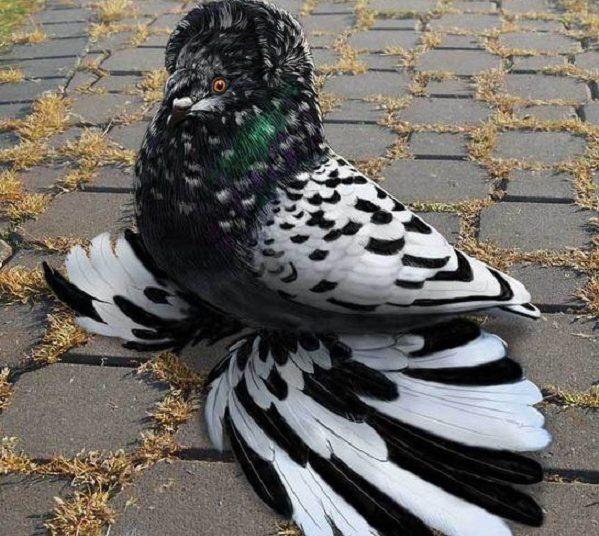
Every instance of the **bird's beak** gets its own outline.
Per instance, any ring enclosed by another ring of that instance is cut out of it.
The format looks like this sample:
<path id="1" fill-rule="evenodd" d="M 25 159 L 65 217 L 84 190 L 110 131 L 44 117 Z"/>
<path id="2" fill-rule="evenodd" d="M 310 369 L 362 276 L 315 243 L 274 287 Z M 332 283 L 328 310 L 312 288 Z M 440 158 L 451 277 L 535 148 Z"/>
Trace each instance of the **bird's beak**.
<path id="1" fill-rule="evenodd" d="M 172 128 L 184 120 L 185 120 L 189 113 L 193 104 L 192 98 L 187 97 L 177 98 L 173 100 L 171 112 L 168 118 L 167 123 L 168 128 Z"/>

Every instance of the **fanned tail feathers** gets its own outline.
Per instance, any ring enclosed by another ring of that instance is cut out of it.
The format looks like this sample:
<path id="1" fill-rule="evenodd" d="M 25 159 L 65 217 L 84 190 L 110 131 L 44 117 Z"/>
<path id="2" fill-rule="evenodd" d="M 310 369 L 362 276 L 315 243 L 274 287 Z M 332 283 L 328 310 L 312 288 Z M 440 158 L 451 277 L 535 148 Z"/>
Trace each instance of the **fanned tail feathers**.
<path id="1" fill-rule="evenodd" d="M 285 336 L 262 332 L 244 337 L 233 346 L 227 361 L 213 372 L 205 411 L 210 437 L 217 448 L 226 448 L 227 439 L 254 489 L 272 508 L 294 520 L 308 536 L 430 534 L 432 528 L 448 535 L 498 535 L 511 534 L 503 518 L 535 526 L 542 524 L 542 511 L 535 501 L 512 485 L 536 483 L 543 478 L 539 464 L 517 453 L 542 449 L 550 440 L 541 414 L 532 406 L 543 399 L 537 386 L 522 378 L 521 368 L 507 356 L 505 344 L 497 337 L 480 330 L 477 325 L 460 319 L 394 336 L 358 336 L 335 338 L 311 336 Z"/>
<path id="2" fill-rule="evenodd" d="M 123 339 L 126 347 L 142 350 L 179 349 L 198 338 L 215 339 L 225 334 L 238 332 L 237 323 L 220 317 L 215 310 L 207 314 L 207 307 L 196 298 L 182 291 L 157 268 L 143 247 L 138 235 L 127 230 L 124 235 L 112 242 L 108 232 L 94 237 L 88 249 L 78 246 L 74 247 L 67 256 L 65 264 L 69 279 L 44 263 L 44 271 L 46 280 L 56 296 L 78 314 L 78 323 L 90 332 Z"/>

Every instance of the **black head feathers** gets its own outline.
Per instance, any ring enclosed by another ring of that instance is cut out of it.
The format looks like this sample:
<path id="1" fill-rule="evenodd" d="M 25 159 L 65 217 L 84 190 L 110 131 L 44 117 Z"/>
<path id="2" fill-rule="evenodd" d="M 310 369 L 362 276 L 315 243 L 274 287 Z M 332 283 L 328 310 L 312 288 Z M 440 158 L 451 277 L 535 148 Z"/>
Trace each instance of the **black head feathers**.
<path id="1" fill-rule="evenodd" d="M 264 72 L 264 80 L 268 82 L 276 80 L 287 72 L 291 72 L 296 75 L 310 77 L 314 68 L 301 26 L 289 13 L 265 2 L 249 0 L 220 0 L 199 5 L 190 11 L 179 23 L 171 35 L 166 48 L 165 65 L 170 75 L 177 69 L 178 60 L 186 48 L 203 40 L 212 41 L 220 35 L 234 35 L 240 46 L 257 49 L 259 54 Z"/>

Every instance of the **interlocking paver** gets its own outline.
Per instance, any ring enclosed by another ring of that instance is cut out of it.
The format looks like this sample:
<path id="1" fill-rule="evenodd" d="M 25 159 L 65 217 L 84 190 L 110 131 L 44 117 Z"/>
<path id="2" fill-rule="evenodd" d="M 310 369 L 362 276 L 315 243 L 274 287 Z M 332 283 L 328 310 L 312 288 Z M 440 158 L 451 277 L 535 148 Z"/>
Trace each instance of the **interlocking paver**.
<path id="1" fill-rule="evenodd" d="M 95 85 L 94 88 L 103 89 L 110 92 L 119 92 L 133 90 L 142 81 L 143 77 L 134 75 L 124 75 L 120 76 L 116 75 L 107 76 L 101 77 Z"/>
<path id="2" fill-rule="evenodd" d="M 485 120 L 490 114 L 491 110 L 486 104 L 468 99 L 454 99 L 421 97 L 413 99 L 406 108 L 398 113 L 398 116 L 401 120 L 416 124 L 425 124 L 462 125 L 473 124 Z"/>
<path id="3" fill-rule="evenodd" d="M 436 4 L 435 0 L 372 0 L 369 4 L 369 8 L 379 11 L 386 12 L 402 12 L 425 13 L 435 8 Z"/>
<path id="4" fill-rule="evenodd" d="M 326 115 L 325 121 L 329 122 L 334 121 L 372 123 L 376 123 L 384 116 L 385 112 L 375 103 L 356 100 L 346 100 L 341 103 Z"/>
<path id="5" fill-rule="evenodd" d="M 0 97 L 0 102 L 4 103 L 23 102 L 31 102 L 42 95 L 44 92 L 56 89 L 57 85 L 56 80 L 52 79 L 40 79 L 36 80 L 30 80 L 15 84 L 4 84 L 2 90 Z"/>
<path id="6" fill-rule="evenodd" d="M 575 107 L 569 106 L 547 105 L 540 105 L 536 106 L 532 105 L 532 106 L 517 107 L 514 111 L 519 117 L 531 117 L 546 121 L 556 121 L 568 119 L 577 119 L 578 115 Z"/>
<path id="7" fill-rule="evenodd" d="M 349 40 L 350 45 L 359 50 L 383 51 L 388 48 L 400 47 L 406 49 L 413 48 L 418 42 L 419 36 L 419 32 L 403 31 L 379 30 L 375 31 L 368 31 L 358 32 L 352 35 Z"/>
<path id="8" fill-rule="evenodd" d="M 419 19 L 405 18 L 377 18 L 371 28 L 375 30 L 413 30 L 417 29 L 420 23 Z"/>
<path id="9" fill-rule="evenodd" d="M 501 27 L 502 21 L 499 16 L 491 14 L 473 14 L 466 17 L 461 14 L 446 14 L 437 19 L 430 20 L 429 27 L 434 30 L 442 30 L 450 32 L 453 30 L 466 30 L 475 32 L 492 30 Z"/>
<path id="10" fill-rule="evenodd" d="M 131 125 L 120 125 L 113 128 L 110 132 L 110 138 L 117 142 L 124 148 L 138 151 L 141 145 L 147 126 L 143 121 L 139 123 L 135 123 Z"/>
<path id="11" fill-rule="evenodd" d="M 425 132 L 414 132 L 410 138 L 410 152 L 415 155 L 420 156 L 458 156 L 467 157 L 467 145 L 468 141 L 464 134 Z"/>
<path id="12" fill-rule="evenodd" d="M 21 172 L 19 176 L 23 185 L 27 191 L 41 193 L 47 192 L 55 186 L 57 182 L 66 172 L 64 168 L 60 167 L 39 166 L 35 166 Z"/>
<path id="13" fill-rule="evenodd" d="M 484 172 L 478 165 L 468 162 L 443 160 L 399 160 L 394 162 L 382 172 L 386 179 L 385 186 L 392 194 L 407 202 L 421 201 L 442 202 L 453 202 L 486 197 L 490 186 L 486 181 Z"/>
<path id="14" fill-rule="evenodd" d="M 133 370 L 117 367 L 97 367 L 88 365 L 56 364 L 50 367 L 28 373 L 20 378 L 8 409 L 3 412 L 0 427 L 3 436 L 18 436 L 21 441 L 19 447 L 32 457 L 47 458 L 56 454 L 73 456 L 82 450 L 116 450 L 120 448 L 133 448 L 147 425 L 148 414 L 166 393 L 165 386 L 140 379 Z"/>
<path id="15" fill-rule="evenodd" d="M 362 98 L 374 95 L 399 96 L 407 95 L 411 79 L 405 73 L 395 72 L 370 72 L 368 73 L 354 76 L 350 78 L 346 75 L 341 75 L 332 77 L 327 80 L 324 86 L 324 91 L 330 93 L 341 95 L 350 98 Z"/>
<path id="16" fill-rule="evenodd" d="M 127 194 L 73 192 L 67 195 L 63 195 L 56 198 L 47 210 L 35 220 L 28 221 L 23 226 L 23 230 L 26 235 L 34 238 L 65 236 L 91 238 L 104 231 L 118 228 L 120 219 L 126 206 L 131 203 L 131 196 Z"/>
<path id="17" fill-rule="evenodd" d="M 161 463 L 146 471 L 115 500 L 124 511 L 110 531 L 115 536 L 142 534 L 146 536 L 161 536 L 167 534 L 185 534 L 198 533 L 198 526 L 205 528 L 200 534 L 209 534 L 235 536 L 266 536 L 274 533 L 279 518 L 258 499 L 235 465 L 227 463 L 188 462 L 180 461 L 169 464 Z M 124 507 L 127 500 L 130 504 Z"/>
<path id="18" fill-rule="evenodd" d="M 83 36 L 71 39 L 53 39 L 34 44 L 20 45 L 15 45 L 8 52 L 3 55 L 4 59 L 16 60 L 29 59 L 50 58 L 59 57 L 63 58 L 76 57 L 79 51 L 83 49 L 87 43 L 87 36 Z"/>
<path id="19" fill-rule="evenodd" d="M 541 71 L 546 68 L 564 65 L 568 62 L 566 56 L 550 56 L 542 55 L 540 56 L 532 56 L 514 57 L 513 64 L 511 70 L 513 72 L 534 72 Z"/>
<path id="20" fill-rule="evenodd" d="M 41 59 L 17 60 L 13 59 L 5 62 L 0 62 L 0 67 L 6 67 L 10 66 L 21 69 L 27 78 L 44 78 L 48 77 L 59 78 L 65 78 L 75 69 L 77 57 L 69 57 L 67 58 L 47 58 Z M 56 83 L 57 87 L 61 81 L 57 81 Z"/>
<path id="21" fill-rule="evenodd" d="M 143 106 L 143 102 L 139 97 L 121 94 L 86 94 L 78 96 L 73 104 L 71 111 L 73 118 L 79 123 L 96 125 L 108 123 L 113 119 L 131 112 L 138 112 Z"/>
<path id="22" fill-rule="evenodd" d="M 514 158 L 524 161 L 548 163 L 555 163 L 571 159 L 584 153 L 586 146 L 585 139 L 568 133 L 559 132 L 509 131 L 499 133 L 495 155 L 504 158 Z"/>
<path id="23" fill-rule="evenodd" d="M 585 121 L 590 123 L 599 124 L 599 102 L 594 101 L 584 106 L 583 110 Z"/>
<path id="24" fill-rule="evenodd" d="M 100 169 L 92 182 L 81 187 L 84 191 L 105 190 L 115 190 L 117 191 L 132 190 L 132 185 L 133 177 L 132 170 L 127 168 L 107 166 Z"/>
<path id="25" fill-rule="evenodd" d="M 352 160 L 363 160 L 379 156 L 384 156 L 388 148 L 390 148 L 396 140 L 396 136 L 387 128 L 376 125 L 365 124 L 355 125 L 352 130 L 356 133 L 356 137 L 347 137 L 347 126 L 341 124 L 329 123 L 325 125 L 325 132 L 330 143 L 334 150 L 339 153 Z"/>
<path id="26" fill-rule="evenodd" d="M 163 68 L 164 64 L 164 51 L 161 49 L 145 48 L 138 48 L 134 49 L 129 49 L 118 51 L 115 53 L 102 64 L 102 67 L 110 71 L 129 73 L 149 71 Z"/>
<path id="27" fill-rule="evenodd" d="M 56 505 L 55 497 L 64 497 L 68 495 L 70 486 L 66 479 L 62 480 L 52 477 L 42 478 L 36 475 L 29 475 L 10 474 L 0 476 L 0 525 L 3 534 L 14 536 L 28 536 L 47 533 L 44 524 L 49 518 L 52 511 Z"/>
<path id="28" fill-rule="evenodd" d="M 545 52 L 564 53 L 571 53 L 580 50 L 580 44 L 576 40 L 560 34 L 552 34 L 549 40 L 546 34 L 531 32 L 515 32 L 503 34 L 499 37 L 499 42 L 506 47 L 513 49 L 529 50 Z"/>
<path id="29" fill-rule="evenodd" d="M 599 51 L 596 50 L 592 51 L 587 51 L 576 55 L 574 61 L 575 65 L 584 69 L 595 70 L 595 71 L 599 69 Z"/>
<path id="30" fill-rule="evenodd" d="M 588 245 L 590 235 L 587 230 L 588 222 L 591 214 L 572 205 L 539 203 L 504 202 L 493 205 L 483 210 L 480 221 L 480 237 L 484 240 L 492 240 L 504 247 L 516 247 L 525 250 L 552 249 L 562 250 L 568 247 L 583 247 Z"/>
<path id="31" fill-rule="evenodd" d="M 454 243 L 459 239 L 460 225 L 460 218 L 457 214 L 434 212 L 417 212 L 417 214 L 425 220 L 429 224 L 445 236 L 450 243 Z"/>
<path id="32" fill-rule="evenodd" d="M 0 369 L 6 366 L 14 367 L 24 363 L 35 345 L 39 343 L 45 331 L 46 317 L 49 309 L 42 304 L 15 304 L 11 305 L 0 305 Z"/>
<path id="33" fill-rule="evenodd" d="M 502 0 L 502 6 L 505 10 L 517 13 L 527 13 L 537 11 L 545 11 L 547 7 L 547 4 L 545 0 Z"/>
<path id="34" fill-rule="evenodd" d="M 340 15 L 333 14 L 327 15 L 310 16 L 302 18 L 301 22 L 307 34 L 310 35 L 316 32 L 323 31 L 338 33 L 352 26 L 352 16 L 348 15 Z"/>
<path id="35" fill-rule="evenodd" d="M 477 35 L 448 34 L 446 34 L 441 36 L 441 45 L 437 48 L 446 49 L 471 49 L 484 50 L 481 44 L 481 41 Z"/>
<path id="36" fill-rule="evenodd" d="M 586 102 L 590 97 L 588 86 L 580 81 L 570 78 L 553 76 L 538 74 L 508 74 L 506 77 L 506 90 L 512 95 L 526 99 L 539 100 L 563 100 L 579 102 Z"/>
<path id="37" fill-rule="evenodd" d="M 501 61 L 499 57 L 485 51 L 475 50 L 454 50 L 432 49 L 418 58 L 417 69 L 423 71 L 446 71 L 460 75 L 472 75 L 481 71 L 500 67 Z"/>
<path id="38" fill-rule="evenodd" d="M 472 85 L 468 80 L 458 79 L 449 79 L 445 80 L 431 80 L 427 86 L 427 93 L 434 97 L 439 96 L 443 97 L 454 96 L 472 96 L 474 93 L 474 89 Z"/>
<path id="39" fill-rule="evenodd" d="M 572 199 L 574 195 L 574 186 L 570 175 L 563 173 L 544 171 L 515 170 L 511 172 L 507 186 L 508 199 L 513 196 L 552 200 L 553 199 Z"/>
<path id="40" fill-rule="evenodd" d="M 359 55 L 359 59 L 367 64 L 368 68 L 371 69 L 397 71 L 400 61 L 397 56 L 380 53 L 363 53 Z"/>

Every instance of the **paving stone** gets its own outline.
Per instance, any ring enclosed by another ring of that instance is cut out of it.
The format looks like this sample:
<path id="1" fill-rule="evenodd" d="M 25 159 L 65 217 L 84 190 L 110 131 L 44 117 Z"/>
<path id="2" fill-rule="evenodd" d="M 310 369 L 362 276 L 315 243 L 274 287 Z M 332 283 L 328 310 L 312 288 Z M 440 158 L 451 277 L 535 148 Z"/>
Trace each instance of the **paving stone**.
<path id="1" fill-rule="evenodd" d="M 179 21 L 181 20 L 182 16 L 181 14 L 163 14 L 158 17 L 155 21 L 152 26 L 156 28 L 165 28 L 174 29 Z"/>
<path id="2" fill-rule="evenodd" d="M 323 91 L 348 97 L 358 99 L 378 94 L 382 95 L 398 97 L 407 95 L 409 86 L 411 82 L 410 77 L 404 73 L 380 72 L 369 72 L 364 74 L 352 76 L 346 75 L 335 76 L 328 79 L 325 83 Z"/>
<path id="3" fill-rule="evenodd" d="M 429 82 L 426 89 L 429 95 L 433 97 L 440 96 L 470 96 L 474 94 L 474 89 L 471 82 L 469 80 L 459 79 L 450 79 L 438 81 L 433 80 Z"/>
<path id="4" fill-rule="evenodd" d="M 586 146 L 585 140 L 578 136 L 563 132 L 506 131 L 498 134 L 495 155 L 502 158 L 514 158 L 522 161 L 548 163 L 552 164 L 571 159 L 584 153 Z"/>
<path id="5" fill-rule="evenodd" d="M 436 0 L 373 0 L 369 3 L 368 7 L 373 10 L 380 11 L 397 12 L 408 11 L 416 13 L 425 13 L 432 10 L 436 7 Z"/>
<path id="6" fill-rule="evenodd" d="M 499 57 L 486 51 L 472 50 L 452 50 L 434 49 L 425 53 L 418 58 L 417 69 L 421 71 L 446 71 L 461 75 L 472 75 L 482 71 L 501 67 L 501 61 Z"/>
<path id="7" fill-rule="evenodd" d="M 420 36 L 420 32 L 385 30 L 378 30 L 374 31 L 367 31 L 357 32 L 352 35 L 349 40 L 349 44 L 357 50 L 366 50 L 381 51 L 389 47 L 400 47 L 404 49 L 409 49 L 413 48 L 417 45 Z"/>
<path id="8" fill-rule="evenodd" d="M 12 84 L 2 84 L 2 89 L 0 93 L 0 103 L 31 102 L 40 97 L 44 92 L 49 91 L 56 90 L 58 86 L 55 79 L 45 80 L 39 80 L 26 80 L 19 83 Z"/>
<path id="9" fill-rule="evenodd" d="M 74 70 L 77 58 L 73 57 L 67 58 L 50 58 L 30 60 L 11 60 L 6 62 L 0 61 L 0 67 L 5 67 L 9 65 L 20 68 L 24 73 L 27 78 L 44 78 L 48 77 L 61 78 L 66 78 Z M 57 80 L 55 85 L 59 85 L 61 81 Z"/>
<path id="10" fill-rule="evenodd" d="M 595 50 L 587 51 L 583 53 L 576 55 L 574 61 L 575 65 L 584 69 L 595 70 L 595 71 L 599 70 L 599 51 Z"/>
<path id="11" fill-rule="evenodd" d="M 349 28 L 353 25 L 353 16 L 349 15 L 340 15 L 332 14 L 330 15 L 323 15 L 303 17 L 301 21 L 308 38 L 312 33 L 322 31 L 340 33 Z"/>
<path id="12" fill-rule="evenodd" d="M 462 14 L 446 14 L 437 19 L 432 19 L 429 23 L 429 28 L 433 30 L 439 30 L 450 31 L 456 29 L 460 30 L 481 31 L 486 31 L 499 28 L 502 24 L 502 20 L 498 15 L 486 14 L 472 14 L 465 16 Z"/>
<path id="13" fill-rule="evenodd" d="M 70 141 L 74 141 L 80 138 L 83 131 L 84 130 L 80 127 L 73 126 L 62 132 L 56 134 L 49 138 L 46 142 L 49 148 L 53 149 L 57 149 L 63 146 Z"/>
<path id="14" fill-rule="evenodd" d="M 599 101 L 594 101 L 584 106 L 583 110 L 585 121 L 590 123 L 599 124 Z"/>
<path id="15" fill-rule="evenodd" d="M 506 88 L 509 94 L 527 99 L 538 100 L 566 99 L 581 102 L 589 100 L 590 96 L 588 88 L 583 82 L 567 77 L 561 77 L 537 74 L 508 74 L 506 77 Z"/>
<path id="16" fill-rule="evenodd" d="M 18 144 L 19 140 L 18 136 L 12 132 L 8 131 L 6 132 L 0 132 L 0 149 L 8 148 Z"/>
<path id="17" fill-rule="evenodd" d="M 557 32 L 555 33 L 563 32 L 565 28 L 561 22 L 557 20 L 523 19 L 525 20 L 520 20 L 520 25 L 523 30 L 531 30 L 539 32 Z"/>
<path id="18" fill-rule="evenodd" d="M 11 48 L 9 52 L 3 54 L 3 58 L 16 60 L 27 59 L 47 58 L 62 57 L 74 57 L 84 50 L 87 43 L 88 37 L 84 36 L 70 39 L 53 39 L 34 44 L 16 45 Z"/>
<path id="19" fill-rule="evenodd" d="M 73 9 L 46 10 L 36 14 L 35 19 L 41 23 L 45 24 L 48 23 L 82 22 L 87 22 L 89 15 L 89 10 L 75 8 Z"/>
<path id="20" fill-rule="evenodd" d="M 442 41 L 440 46 L 435 48 L 442 49 L 450 49 L 454 48 L 463 49 L 461 48 L 469 49 L 484 50 L 481 45 L 481 42 L 478 36 L 473 35 L 446 34 L 442 36 Z"/>
<path id="21" fill-rule="evenodd" d="M 459 237 L 460 227 L 460 218 L 458 214 L 435 212 L 417 212 L 416 214 L 422 218 L 426 222 L 432 226 L 438 231 L 452 244 L 456 243 Z"/>
<path id="22" fill-rule="evenodd" d="M 131 169 L 120 167 L 107 166 L 100 169 L 92 182 L 82 186 L 82 190 L 86 191 L 103 190 L 116 190 L 120 191 L 127 190 L 133 191 L 133 170 Z"/>
<path id="23" fill-rule="evenodd" d="M 486 1 L 477 1 L 469 0 L 467 1 L 456 1 L 452 2 L 451 7 L 466 12 L 491 13 L 497 11 L 497 6 L 494 2 Z"/>
<path id="24" fill-rule="evenodd" d="M 38 475 L 31 475 L 8 474 L 0 476 L 0 513 L 1 525 L 3 534 L 13 536 L 27 536 L 47 533 L 44 523 L 50 516 L 56 504 L 54 497 L 68 495 L 70 491 L 69 483 L 51 476 L 43 478 Z"/>
<path id="25" fill-rule="evenodd" d="M 104 37 L 95 41 L 90 44 L 90 52 L 99 52 L 112 51 L 113 53 L 121 49 L 130 48 L 130 42 L 134 35 L 135 35 L 133 31 L 127 31 L 125 32 L 118 32 Z"/>
<path id="26" fill-rule="evenodd" d="M 544 52 L 573 53 L 580 50 L 580 45 L 578 41 L 561 34 L 551 34 L 551 38 L 546 34 L 531 32 L 514 32 L 500 35 L 499 40 L 500 44 L 508 48 L 539 51 Z"/>
<path id="27" fill-rule="evenodd" d="M 337 63 L 339 55 L 335 51 L 328 49 L 313 49 L 312 52 L 312 56 L 316 69 L 321 69 L 325 66 L 331 66 Z"/>
<path id="28" fill-rule="evenodd" d="M 99 233 L 119 228 L 119 220 L 127 205 L 131 203 L 132 197 L 128 194 L 104 193 L 73 192 L 56 197 L 48 209 L 35 220 L 27 221 L 22 227 L 25 235 L 35 238 L 53 236 L 67 236 L 91 239 Z"/>
<path id="29" fill-rule="evenodd" d="M 568 247 L 583 247 L 587 245 L 590 237 L 586 229 L 591 216 L 589 212 L 572 205 L 537 203 L 505 202 L 498 203 L 483 210 L 480 222 L 480 239 L 493 241 L 504 247 L 515 247 L 524 250 L 553 249 L 562 250 Z"/>
<path id="30" fill-rule="evenodd" d="M 87 88 L 94 84 L 99 78 L 96 74 L 86 71 L 76 71 L 72 77 L 68 82 L 67 91 L 70 92 L 80 88 Z"/>
<path id="31" fill-rule="evenodd" d="M 4 436 L 17 436 L 21 441 L 19 446 L 32 457 L 47 458 L 56 454 L 73 456 L 82 450 L 113 450 L 133 447 L 146 427 L 148 414 L 167 392 L 165 385 L 142 380 L 131 370 L 118 367 L 102 367 L 59 363 L 24 375 L 20 378 L 15 387 L 10 406 L 3 413 L 0 425 Z"/>
<path id="32" fill-rule="evenodd" d="M 151 15 L 153 16 L 168 12 L 171 12 L 180 7 L 179 3 L 168 0 L 145 0 L 139 1 L 135 2 L 136 15 Z"/>
<path id="33" fill-rule="evenodd" d="M 112 56 L 102 63 L 102 67 L 113 72 L 123 72 L 127 74 L 134 72 L 143 72 L 163 68 L 164 64 L 164 50 L 160 49 L 151 49 L 153 48 L 141 49 L 128 49 L 115 52 Z"/>
<path id="34" fill-rule="evenodd" d="M 372 30 L 416 30 L 420 27 L 420 22 L 418 19 L 410 18 L 383 18 L 377 17 L 374 23 L 371 27 Z"/>
<path id="35" fill-rule="evenodd" d="M 110 130 L 110 137 L 124 148 L 138 151 L 140 147 L 147 128 L 147 123 L 143 122 L 141 122 L 128 125 L 119 125 Z"/>
<path id="36" fill-rule="evenodd" d="M 57 181 L 66 174 L 65 169 L 60 167 L 40 166 L 36 166 L 19 172 L 20 179 L 26 191 L 42 193 L 46 192 L 54 187 Z"/>
<path id="37" fill-rule="evenodd" d="M 574 189 L 572 179 L 569 174 L 549 171 L 514 170 L 510 175 L 510 179 L 507 185 L 507 192 L 508 196 L 506 200 L 513 196 L 534 198 L 539 199 L 572 199 L 574 195 Z"/>
<path id="38" fill-rule="evenodd" d="M 387 128 L 377 125 L 364 124 L 352 126 L 352 136 L 347 136 L 348 132 L 347 125 L 326 123 L 325 126 L 325 132 L 328 140 L 332 148 L 338 153 L 351 160 L 362 160 L 385 155 L 387 149 L 393 145 L 396 140 L 396 135 Z"/>
<path id="39" fill-rule="evenodd" d="M 425 132 L 414 132 L 410 138 L 410 152 L 415 155 L 420 156 L 467 156 L 467 145 L 468 141 L 464 134 Z"/>
<path id="40" fill-rule="evenodd" d="M 162 536 L 166 534 L 187 534 L 241 536 L 265 536 L 273 534 L 280 519 L 260 501 L 235 464 L 188 461 L 161 463 L 145 471 L 126 489 L 117 497 L 116 501 L 122 508 L 129 503 L 110 530 L 113 536 L 140 534 L 147 536 Z"/>
<path id="41" fill-rule="evenodd" d="M 340 103 L 340 105 L 326 115 L 325 121 L 330 122 L 344 121 L 364 123 L 375 123 L 382 118 L 385 112 L 377 104 L 358 100 L 347 100 Z"/>
<path id="42" fill-rule="evenodd" d="M 6 264 L 13 254 L 13 250 L 11 246 L 4 240 L 0 238 L 0 268 L 5 264 Z"/>
<path id="43" fill-rule="evenodd" d="M 140 97 L 132 95 L 118 94 L 92 94 L 86 94 L 78 95 L 74 101 L 71 108 L 71 114 L 77 123 L 96 125 L 105 124 L 110 122 L 122 115 L 133 112 L 137 112 L 143 107 L 143 102 Z"/>
<path id="44" fill-rule="evenodd" d="M 100 78 L 93 88 L 103 88 L 110 92 L 120 92 L 133 89 L 144 79 L 140 76 L 132 75 L 124 75 L 122 76 L 113 75 L 109 76 L 105 76 Z"/>
<path id="45" fill-rule="evenodd" d="M 203 399 L 199 408 L 188 421 L 179 426 L 175 436 L 176 443 L 183 449 L 192 450 L 213 450 L 213 446 L 207 433 L 204 415 L 205 408 Z"/>
<path id="46" fill-rule="evenodd" d="M 502 0 L 502 8 L 508 11 L 516 13 L 541 12 L 546 12 L 548 7 L 545 0 Z"/>
<path id="47" fill-rule="evenodd" d="M 436 98 L 419 97 L 412 100 L 409 105 L 398 113 L 399 119 L 415 124 L 429 124 L 462 125 L 474 124 L 484 120 L 490 116 L 490 109 L 486 104 L 476 101 L 468 99 L 458 99 Z"/>
<path id="48" fill-rule="evenodd" d="M 565 65 L 568 59 L 564 56 L 525 56 L 523 57 L 514 57 L 513 61 L 513 65 L 511 69 L 512 72 L 523 71 L 525 72 L 530 71 L 540 71 L 548 67 L 559 66 Z"/>
<path id="49" fill-rule="evenodd" d="M 582 288 L 588 281 L 588 276 L 570 269 L 558 267 L 544 267 L 536 265 L 516 265 L 510 270 L 510 274 L 523 283 L 532 295 L 534 303 L 541 305 L 552 305 L 580 307 L 582 303 L 575 293 Z"/>
<path id="50" fill-rule="evenodd" d="M 12 305 L 0 305 L 0 371 L 4 366 L 13 367 L 23 363 L 32 349 L 41 339 L 45 331 L 47 308 L 41 304 L 14 304 Z"/>
<path id="51" fill-rule="evenodd" d="M 154 47 L 159 47 L 164 49 L 168 41 L 169 35 L 168 33 L 164 33 L 160 32 L 162 33 L 153 34 L 148 37 L 144 43 L 140 44 L 141 48 Z"/>
<path id="52" fill-rule="evenodd" d="M 580 534 L 594 534 L 599 520 L 598 509 L 596 505 L 599 498 L 599 486 L 579 483 L 564 484 L 560 483 L 543 483 L 532 488 L 535 496 L 543 506 L 546 513 L 545 521 L 542 529 L 518 526 L 516 534 L 520 536 L 538 536 L 541 532 L 543 536 L 560 536 Z"/>
<path id="53" fill-rule="evenodd" d="M 551 469 L 582 470 L 595 471 L 599 460 L 599 414 L 575 408 L 568 408 L 552 406 L 543 407 L 543 412 L 546 416 L 546 425 L 553 438 L 552 444 L 545 450 L 535 455 L 545 466 Z"/>
<path id="54" fill-rule="evenodd" d="M 67 38 L 85 36 L 87 32 L 87 24 L 84 22 L 71 21 L 62 23 L 48 24 L 44 25 L 43 28 L 44 33 L 50 38 Z M 35 29 L 35 25 L 30 22 L 26 27 L 21 30 L 25 31 L 31 31 Z"/>
<path id="55" fill-rule="evenodd" d="M 117 338 L 110 338 L 97 335 L 92 338 L 87 344 L 70 350 L 66 355 L 65 359 L 69 362 L 80 364 L 107 365 L 118 365 L 134 367 L 153 358 L 157 354 L 150 352 L 141 352 L 123 348 L 123 341 Z"/>
<path id="56" fill-rule="evenodd" d="M 523 365 L 527 377 L 542 387 L 557 385 L 564 390 L 585 391 L 596 381 L 597 371 L 596 361 L 599 350 L 599 335 L 594 329 L 594 322 L 580 319 L 572 314 L 556 313 L 558 314 L 544 314 L 540 320 L 532 321 L 508 315 L 491 318 L 484 324 L 484 329 L 499 336 L 507 342 L 510 356 Z"/>
<path id="57" fill-rule="evenodd" d="M 489 191 L 489 184 L 485 179 L 485 171 L 470 161 L 417 160 L 397 160 L 384 170 L 383 174 L 386 179 L 384 186 L 401 201 L 409 203 L 417 201 L 444 202 L 454 202 L 471 199 L 485 198 Z"/>
<path id="58" fill-rule="evenodd" d="M 359 57 L 360 60 L 365 62 L 369 69 L 385 70 L 396 71 L 402 67 L 399 66 L 400 60 L 398 56 L 379 53 L 371 53 L 369 54 L 361 54 Z"/>
<path id="59" fill-rule="evenodd" d="M 546 121 L 570 119 L 577 119 L 578 117 L 575 107 L 569 106 L 541 105 L 539 106 L 529 106 L 517 108 L 516 107 L 515 114 L 521 117 L 531 117 Z"/>
<path id="60" fill-rule="evenodd" d="M 349 13 L 353 12 L 354 3 L 343 0 L 333 1 L 320 1 L 312 13 L 315 14 Z M 286 0 L 284 3 L 279 0 L 276 4 L 292 12 L 299 12 L 302 4 L 302 0 Z"/>

